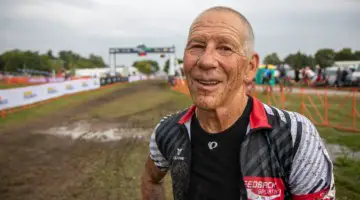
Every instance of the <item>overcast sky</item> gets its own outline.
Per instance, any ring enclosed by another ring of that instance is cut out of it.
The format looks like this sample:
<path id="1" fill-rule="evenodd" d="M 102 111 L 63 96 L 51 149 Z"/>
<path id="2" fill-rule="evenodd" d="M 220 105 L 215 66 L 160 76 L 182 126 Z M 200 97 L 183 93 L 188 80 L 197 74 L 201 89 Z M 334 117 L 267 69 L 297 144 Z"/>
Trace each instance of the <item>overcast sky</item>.
<path id="1" fill-rule="evenodd" d="M 104 60 L 108 62 L 108 47 L 132 47 L 142 43 L 148 46 L 176 46 L 178 57 L 182 57 L 189 27 L 193 19 L 203 10 L 212 6 L 219 5 L 230 6 L 245 15 L 253 26 L 255 34 L 255 47 L 263 60 L 264 55 L 276 51 L 282 58 L 289 53 L 300 51 L 313 54 L 317 49 L 326 47 L 338 50 L 345 47 L 360 50 L 360 0 L 249 0 L 245 1 L 237 0 L 181 0 L 177 1 L 171 0 L 0 0 L 0 52 L 17 48 L 24 50 L 37 50 L 44 53 L 50 48 L 56 53 L 60 50 L 71 50 L 79 53 L 84 56 L 94 53 L 103 56 Z M 139 57 L 133 55 L 117 56 L 117 64 L 130 64 Z M 147 57 L 160 60 L 159 55 Z"/>

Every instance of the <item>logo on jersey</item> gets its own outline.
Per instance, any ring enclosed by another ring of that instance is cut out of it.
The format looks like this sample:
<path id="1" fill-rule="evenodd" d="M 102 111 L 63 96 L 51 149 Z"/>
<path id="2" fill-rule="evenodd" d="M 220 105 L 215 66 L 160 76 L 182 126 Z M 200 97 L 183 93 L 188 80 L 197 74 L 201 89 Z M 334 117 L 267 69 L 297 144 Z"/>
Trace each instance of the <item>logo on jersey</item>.
<path id="1" fill-rule="evenodd" d="M 214 141 L 213 142 L 209 142 L 208 145 L 209 149 L 211 150 L 215 149 L 218 145 L 218 143 Z"/>
<path id="2" fill-rule="evenodd" d="M 177 148 L 177 155 L 179 156 L 181 153 L 182 152 L 182 148 Z"/>
<path id="3" fill-rule="evenodd" d="M 173 160 L 184 160 L 184 158 L 185 157 L 181 156 L 180 155 L 183 150 L 182 148 L 177 148 L 177 154 L 178 155 L 174 156 Z"/>
<path id="4" fill-rule="evenodd" d="M 244 179 L 245 185 L 247 189 L 247 195 L 249 200 L 260 200 L 258 199 L 267 200 L 280 200 L 284 199 L 284 188 L 285 190 L 284 184 L 281 178 L 263 177 L 253 177 L 246 176 Z"/>

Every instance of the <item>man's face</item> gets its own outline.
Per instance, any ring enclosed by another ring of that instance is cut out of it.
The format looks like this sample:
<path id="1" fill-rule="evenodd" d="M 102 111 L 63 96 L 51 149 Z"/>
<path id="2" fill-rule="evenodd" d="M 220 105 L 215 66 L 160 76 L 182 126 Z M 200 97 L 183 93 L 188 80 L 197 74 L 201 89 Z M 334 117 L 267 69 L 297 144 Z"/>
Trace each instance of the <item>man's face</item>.
<path id="1" fill-rule="evenodd" d="M 193 24 L 190 29 L 188 41 L 184 55 L 184 71 L 190 92 L 194 102 L 197 107 L 204 109 L 212 110 L 220 107 L 231 101 L 238 93 L 246 90 L 240 90 L 245 88 L 245 81 L 250 81 L 253 77 L 249 69 L 249 60 L 245 57 L 243 44 L 244 34 L 247 30 L 242 21 L 235 14 L 227 12 L 222 12 L 210 11 L 200 16 Z"/>

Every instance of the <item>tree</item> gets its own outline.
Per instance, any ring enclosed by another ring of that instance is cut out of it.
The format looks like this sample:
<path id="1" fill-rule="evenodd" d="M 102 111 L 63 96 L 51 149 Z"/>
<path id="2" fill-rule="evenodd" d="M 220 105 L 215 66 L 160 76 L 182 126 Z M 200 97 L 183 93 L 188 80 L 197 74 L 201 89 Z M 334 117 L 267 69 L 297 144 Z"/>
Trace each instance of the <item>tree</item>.
<path id="1" fill-rule="evenodd" d="M 52 50 L 48 50 L 46 54 L 47 54 L 47 55 L 50 59 L 54 59 L 55 57 L 54 58 Z"/>
<path id="2" fill-rule="evenodd" d="M 324 48 L 326 49 L 320 49 L 316 52 L 315 57 L 316 63 L 318 63 L 321 68 L 325 68 L 333 65 L 334 63 L 335 54 L 334 50 Z"/>
<path id="3" fill-rule="evenodd" d="M 356 60 L 356 55 L 352 53 L 352 52 L 351 48 L 344 48 L 338 52 L 336 52 L 334 60 L 337 61 L 343 61 L 352 60 Z"/>
<path id="4" fill-rule="evenodd" d="M 299 51 L 295 54 L 289 54 L 284 60 L 285 63 L 291 66 L 296 69 L 299 69 L 307 66 L 314 67 L 316 63 L 315 62 L 315 58 L 314 60 L 313 56 L 304 54 Z"/>
<path id="5" fill-rule="evenodd" d="M 165 63 L 165 65 L 163 71 L 166 73 L 170 72 L 169 71 L 169 67 L 170 61 L 168 58 Z M 178 63 L 181 64 L 183 63 L 183 60 L 181 59 L 177 59 Z"/>
<path id="6" fill-rule="evenodd" d="M 102 67 L 106 65 L 105 64 L 102 57 L 101 56 L 97 56 L 93 54 L 90 54 L 89 59 L 90 62 L 94 65 L 98 67 Z"/>
<path id="7" fill-rule="evenodd" d="M 360 51 L 355 51 L 354 53 L 356 60 L 360 60 Z"/>
<path id="8" fill-rule="evenodd" d="M 135 61 L 133 64 L 134 67 L 138 69 L 141 73 L 148 75 L 152 74 L 158 71 L 159 69 L 158 63 L 156 61 L 152 60 L 142 60 L 140 61 Z"/>
<path id="9" fill-rule="evenodd" d="M 5 64 L 6 64 L 4 59 L 2 55 L 0 55 L 0 72 L 3 71 L 5 71 Z"/>
<path id="10" fill-rule="evenodd" d="M 102 57 L 90 54 L 89 58 L 83 57 L 79 54 L 75 53 L 71 51 L 60 51 L 58 54 L 58 59 L 54 56 L 51 50 L 48 50 L 45 54 L 41 54 L 36 51 L 23 51 L 16 49 L 7 51 L 0 55 L 1 59 L 0 66 L 0 70 L 4 71 L 13 72 L 18 72 L 24 69 L 33 70 L 39 70 L 45 72 L 51 72 L 54 70 L 58 71 L 64 67 L 67 69 L 80 68 L 91 68 L 95 67 L 104 66 L 104 63 Z"/>
<path id="11" fill-rule="evenodd" d="M 278 55 L 276 54 L 278 53 L 272 53 L 266 56 L 265 57 L 263 61 L 264 64 L 268 64 L 277 65 L 281 64 L 281 61 Z"/>

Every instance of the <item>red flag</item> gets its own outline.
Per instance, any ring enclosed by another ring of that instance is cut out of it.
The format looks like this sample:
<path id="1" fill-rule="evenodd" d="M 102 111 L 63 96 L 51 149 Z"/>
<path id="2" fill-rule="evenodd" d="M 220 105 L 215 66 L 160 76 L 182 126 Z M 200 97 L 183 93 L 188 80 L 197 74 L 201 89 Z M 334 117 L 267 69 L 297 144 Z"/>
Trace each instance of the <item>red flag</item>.
<path id="1" fill-rule="evenodd" d="M 138 55 L 141 56 L 146 56 L 147 55 L 146 52 L 139 52 Z"/>

